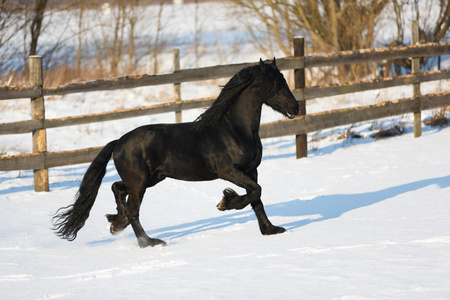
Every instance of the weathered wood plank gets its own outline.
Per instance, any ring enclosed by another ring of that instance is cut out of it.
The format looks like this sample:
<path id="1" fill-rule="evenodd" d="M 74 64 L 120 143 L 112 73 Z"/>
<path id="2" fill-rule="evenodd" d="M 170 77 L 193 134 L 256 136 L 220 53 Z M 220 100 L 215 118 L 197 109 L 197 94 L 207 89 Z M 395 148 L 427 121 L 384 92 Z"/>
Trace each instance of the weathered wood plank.
<path id="1" fill-rule="evenodd" d="M 24 86 L 15 87 L 3 86 L 4 87 L 0 87 L 0 100 L 16 99 L 27 98 L 34 98 L 38 97 L 43 94 L 42 93 L 42 87 L 36 88 Z"/>
<path id="2" fill-rule="evenodd" d="M 201 99 L 191 100 L 179 102 L 180 103 L 173 102 L 144 107 L 139 107 L 131 109 L 119 110 L 109 112 L 70 117 L 59 118 L 43 120 L 32 120 L 7 123 L 0 123 L 0 135 L 13 134 L 21 134 L 30 132 L 44 127 L 48 129 L 69 126 L 87 124 L 97 122 L 111 121 L 133 117 L 172 112 L 180 110 L 185 110 L 208 107 L 215 101 L 215 98 L 203 98 Z"/>
<path id="3" fill-rule="evenodd" d="M 180 53 L 179 49 L 174 49 L 173 52 L 173 68 L 174 72 L 178 71 L 181 69 L 180 64 Z M 174 83 L 174 98 L 175 102 L 177 102 L 182 101 L 181 94 L 181 83 Z M 181 123 L 182 121 L 182 112 L 181 110 L 175 112 L 175 122 L 177 123 Z"/>
<path id="4" fill-rule="evenodd" d="M 414 137 L 419 137 L 422 135 L 421 120 L 421 115 L 420 104 L 415 112 L 414 110 Z M 420 43 L 419 38 L 419 26 L 417 20 L 412 20 L 411 23 L 412 40 L 412 44 L 415 45 Z M 412 62 L 412 73 L 415 74 L 420 73 L 420 58 L 417 57 L 413 57 Z M 413 83 L 413 97 L 421 95 L 420 88 L 420 83 Z"/>
<path id="5" fill-rule="evenodd" d="M 434 94 L 393 101 L 389 101 L 374 105 L 337 110 L 297 117 L 295 120 L 285 120 L 263 124 L 260 129 L 260 138 L 266 138 L 309 133 L 334 127 L 346 125 L 413 112 L 419 104 L 423 110 L 433 109 L 441 107 L 450 106 L 450 91 L 442 94 Z M 0 171 L 5 171 L 47 168 L 73 164 L 86 163 L 91 161 L 103 147 L 95 147 L 84 149 L 71 151 L 53 152 L 45 152 L 47 164 L 43 165 L 43 157 L 44 153 L 34 154 L 29 154 L 7 157 L 0 157 Z"/>
<path id="6" fill-rule="evenodd" d="M 21 121 L 6 123 L 0 123 L 0 135 L 13 134 L 20 134 L 29 133 L 38 129 L 40 129 L 44 127 L 44 121 L 42 120 L 27 120 L 25 121 Z"/>
<path id="7" fill-rule="evenodd" d="M 397 48 L 367 49 L 352 51 L 345 51 L 337 53 L 309 56 L 305 56 L 305 68 L 332 66 L 371 62 L 383 60 L 391 60 L 403 58 L 418 57 L 426 57 L 444 55 L 450 54 L 450 42 L 446 42 L 444 43 L 432 43 L 408 46 Z"/>
<path id="8" fill-rule="evenodd" d="M 87 115 L 46 120 L 45 123 L 46 128 L 53 128 L 85 124 L 97 122 L 111 121 L 115 120 L 148 115 L 165 113 L 207 107 L 211 105 L 215 100 L 215 98 L 205 98 L 201 99 L 178 102 L 173 102 L 150 106 L 123 110 L 118 110 L 111 112 Z"/>
<path id="9" fill-rule="evenodd" d="M 4 157 L 0 157 L 0 171 L 28 170 L 31 169 L 42 169 L 84 163 L 88 163 L 92 161 L 101 150 L 104 147 L 94 147 L 77 150 L 56 152 L 35 153 Z"/>
<path id="10" fill-rule="evenodd" d="M 47 162 L 47 167 L 49 168 L 61 166 L 77 164 L 86 163 L 90 162 L 96 157 L 103 147 L 92 147 L 83 149 L 70 151 L 52 152 L 48 152 L 46 156 Z"/>
<path id="11" fill-rule="evenodd" d="M 224 78 L 232 76 L 243 68 L 255 65 L 257 63 L 240 63 L 242 64 L 222 65 L 202 68 L 190 69 L 183 69 L 173 73 L 156 75 L 143 75 L 129 76 L 85 82 L 81 83 L 75 83 L 55 88 L 48 88 L 43 91 L 44 95 L 61 95 L 73 93 L 106 90 L 111 90 L 146 86 L 205 80 L 211 79 Z M 415 57 L 423 57 L 450 54 L 450 42 L 438 44 L 433 43 L 399 48 L 370 49 L 354 51 L 349 51 L 331 54 L 310 56 L 306 56 L 304 58 L 289 57 L 277 59 L 277 66 L 282 70 L 298 69 L 304 66 L 308 68 L 324 66 L 332 66 L 375 61 L 380 60 Z"/>
<path id="12" fill-rule="evenodd" d="M 153 75 L 135 75 L 70 84 L 54 88 L 43 88 L 43 96 L 54 95 L 63 95 L 75 93 L 108 90 L 112 90 L 146 86 L 178 83 L 230 77 L 245 67 L 254 65 L 257 63 L 241 63 L 229 65 L 216 66 L 192 69 L 184 69 L 173 73 Z M 433 43 L 398 48 L 366 49 L 354 51 L 347 51 L 338 53 L 308 56 L 304 58 L 288 57 L 277 59 L 277 66 L 282 70 L 298 69 L 303 67 L 307 68 L 369 62 L 380 60 L 388 60 L 413 57 L 425 57 L 450 54 L 450 42 L 437 44 Z M 0 100 L 6 99 L 27 98 L 35 97 L 40 93 L 29 87 L 0 87 Z"/>
<path id="13" fill-rule="evenodd" d="M 28 170 L 41 169 L 45 168 L 44 163 L 44 153 L 30 153 L 32 154 L 27 154 L 12 156 L 6 156 L 0 157 L 0 171 Z"/>
<path id="14" fill-rule="evenodd" d="M 450 91 L 440 94 L 432 94 L 392 101 L 387 101 L 380 104 L 330 111 L 298 117 L 293 120 L 283 120 L 275 122 L 263 124 L 260 129 L 260 134 L 261 138 L 265 138 L 309 133 L 330 128 L 383 118 L 409 113 L 413 113 L 420 106 L 422 110 L 427 110 L 441 107 L 450 106 Z"/>
<path id="15" fill-rule="evenodd" d="M 43 77 L 42 58 L 39 56 L 29 56 L 29 75 L 30 83 L 35 90 L 41 90 L 43 86 Z M 32 147 L 33 153 L 46 153 L 47 149 L 47 144 L 46 129 L 44 128 L 37 129 L 32 131 Z M 36 192 L 49 192 L 49 185 L 48 168 L 41 168 L 39 169 L 34 169 L 34 186 Z M 44 97 L 41 95 L 31 98 L 31 115 L 33 120 L 44 122 L 45 118 L 45 108 Z M 45 166 L 45 154 L 43 157 L 43 163 Z"/>
<path id="16" fill-rule="evenodd" d="M 450 79 L 450 69 L 440 71 L 433 71 L 394 77 L 377 79 L 370 81 L 354 82 L 338 85 L 317 86 L 306 88 L 303 91 L 299 89 L 294 90 L 293 93 L 297 100 L 301 99 L 304 93 L 306 100 L 339 95 L 370 90 L 386 88 L 398 86 L 415 84 L 419 83 L 446 79 Z"/>
<path id="17" fill-rule="evenodd" d="M 296 136 L 296 159 L 307 157 L 307 134 L 300 134 Z M 294 69 L 294 82 L 296 90 L 304 91 L 305 87 L 305 68 L 299 69 Z M 294 57 L 304 58 L 305 54 L 304 37 L 295 37 L 293 41 L 294 47 Z M 303 93 L 300 98 L 297 99 L 299 103 L 299 116 L 306 115 L 306 102 Z"/>
<path id="18" fill-rule="evenodd" d="M 128 76 L 84 82 L 80 83 L 74 83 L 54 88 L 47 88 L 43 90 L 44 95 L 62 95 L 74 93 L 85 92 L 131 88 L 146 86 L 160 85 L 205 80 L 231 77 L 242 69 L 257 64 L 256 63 L 245 63 L 226 65 L 221 65 L 209 67 L 190 69 L 183 69 L 172 73 L 152 75 L 140 75 Z M 291 57 L 277 59 L 277 64 L 280 69 L 287 69 L 292 66 L 303 65 L 303 62 Z"/>
<path id="19" fill-rule="evenodd" d="M 206 107 L 210 106 L 216 98 L 205 98 L 201 99 L 184 101 L 179 104 L 173 102 L 152 106 L 142 107 L 125 110 L 120 110 L 109 112 L 80 116 L 51 119 L 45 121 L 46 128 L 54 128 L 66 126 L 86 124 L 93 122 L 100 122 L 139 116 L 178 111 L 178 108 L 182 110 Z M 305 88 L 305 96 L 306 100 L 368 90 L 392 87 L 402 85 L 408 85 L 416 83 L 423 82 L 446 79 L 450 78 L 450 70 L 434 71 L 390 78 L 377 79 L 369 82 L 359 82 L 340 85 L 316 86 L 318 87 Z M 27 133 L 44 127 L 42 121 L 36 120 L 29 120 L 7 123 L 0 123 L 0 135 L 9 134 L 18 134 Z M 293 91 L 298 101 L 302 96 L 302 90 L 298 89 Z"/>

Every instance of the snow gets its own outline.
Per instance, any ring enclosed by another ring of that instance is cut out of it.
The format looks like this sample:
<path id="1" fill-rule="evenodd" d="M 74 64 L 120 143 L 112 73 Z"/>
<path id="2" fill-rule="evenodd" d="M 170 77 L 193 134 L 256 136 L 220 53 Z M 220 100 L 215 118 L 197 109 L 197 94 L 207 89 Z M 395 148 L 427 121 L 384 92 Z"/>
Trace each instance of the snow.
<path id="1" fill-rule="evenodd" d="M 197 183 L 168 180 L 147 191 L 141 212 L 141 219 L 150 236 L 163 239 L 168 243 L 167 247 L 140 249 L 130 227 L 118 236 L 111 236 L 104 214 L 116 211 L 110 184 L 119 179 L 114 167 L 110 164 L 90 217 L 76 240 L 71 243 L 58 239 L 51 231 L 51 215 L 60 207 L 70 203 L 87 165 L 50 169 L 51 193 L 34 193 L 31 171 L 0 172 L 0 216 L 2 223 L 0 230 L 0 288 L 3 299 L 46 299 L 50 298 L 79 299 L 109 298 L 204 299 L 270 299 L 277 298 L 318 299 L 445 299 L 450 293 L 450 208 L 449 204 L 450 180 L 450 164 L 446 151 L 450 146 L 450 130 L 439 130 L 425 130 L 422 138 L 414 139 L 411 132 L 401 137 L 352 144 L 347 148 L 337 144 L 315 151 L 306 159 L 295 160 L 293 136 L 265 142 L 265 155 L 259 170 L 266 210 L 273 223 L 286 227 L 287 233 L 274 236 L 261 236 L 252 210 L 221 212 L 214 208 L 221 196 L 221 190 L 231 185 L 223 180 Z"/>
<path id="2" fill-rule="evenodd" d="M 116 236 L 111 236 L 105 214 L 115 213 L 115 202 L 109 186 L 119 178 L 111 162 L 88 220 L 74 242 L 60 240 L 50 229 L 52 216 L 58 208 L 71 204 L 88 164 L 49 169 L 50 193 L 34 193 L 32 171 L 0 172 L 0 299 L 9 299 L 207 299 L 447 299 L 450 294 L 450 162 L 447 151 L 450 147 L 450 130 L 423 127 L 423 137 L 413 138 L 411 115 L 383 120 L 383 124 L 405 122 L 407 131 L 403 136 L 378 140 L 369 137 L 378 121 L 357 124 L 351 129 L 363 135 L 364 139 L 338 140 L 336 136 L 347 130 L 348 126 L 308 135 L 310 150 L 307 158 L 295 160 L 295 138 L 291 136 L 263 140 L 264 153 L 259 172 L 259 182 L 263 189 L 262 199 L 271 222 L 287 229 L 285 233 L 273 236 L 262 236 L 252 209 L 222 212 L 215 209 L 224 188 L 231 187 L 241 194 L 245 192 L 225 181 L 187 182 L 168 179 L 147 191 L 141 211 L 141 221 L 149 236 L 165 240 L 169 246 L 140 249 L 131 228 Z M 171 85 L 122 91 L 79 94 L 53 98 L 46 103 L 47 117 L 52 118 L 147 105 L 167 101 L 171 94 Z M 174 121 L 174 113 L 48 130 L 49 151 L 60 151 L 101 145 L 142 124 Z M 307 108 L 309 113 L 351 106 L 371 104 L 410 95 L 412 87 L 399 87 L 394 89 L 361 93 L 310 101 Z M 2 122 L 29 119 L 29 100 L 2 101 L 0 115 Z M 31 151 L 30 135 L 0 136 L 0 151 L 12 154 Z M 219 82 L 182 84 L 183 100 L 217 95 Z M 450 88 L 449 81 L 424 84 L 422 92 L 443 92 Z M 282 118 L 270 109 L 263 109 L 263 123 Z M 183 111 L 183 121 L 193 120 L 202 110 Z M 427 118 L 431 112 L 423 112 L 423 119 Z M 255 54 L 243 53 L 241 59 Z"/>

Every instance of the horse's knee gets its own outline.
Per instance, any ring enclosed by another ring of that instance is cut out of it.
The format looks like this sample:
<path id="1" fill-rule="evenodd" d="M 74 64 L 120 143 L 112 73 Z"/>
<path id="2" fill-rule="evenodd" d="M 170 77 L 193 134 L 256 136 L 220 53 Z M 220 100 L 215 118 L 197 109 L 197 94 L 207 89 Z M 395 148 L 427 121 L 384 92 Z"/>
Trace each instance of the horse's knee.
<path id="1" fill-rule="evenodd" d="M 255 186 L 253 190 L 250 192 L 248 194 L 251 199 L 250 198 L 250 203 L 254 203 L 252 202 L 259 200 L 261 198 L 262 190 L 261 186 L 257 185 L 258 186 Z"/>
<path id="2" fill-rule="evenodd" d="M 258 207 L 263 207 L 263 203 L 262 203 L 261 199 L 259 199 L 251 203 L 252 208 L 254 209 Z"/>
<path id="3" fill-rule="evenodd" d="M 114 182 L 111 187 L 111 189 L 115 195 L 124 195 L 128 194 L 128 190 L 126 186 L 122 181 L 117 181 L 119 182 Z"/>

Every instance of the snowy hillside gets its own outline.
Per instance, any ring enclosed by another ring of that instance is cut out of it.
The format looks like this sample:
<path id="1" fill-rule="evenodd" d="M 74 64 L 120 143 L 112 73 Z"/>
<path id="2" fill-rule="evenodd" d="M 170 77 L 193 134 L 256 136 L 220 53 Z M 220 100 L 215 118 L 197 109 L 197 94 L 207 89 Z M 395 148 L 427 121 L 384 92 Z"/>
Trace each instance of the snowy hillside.
<path id="1" fill-rule="evenodd" d="M 169 246 L 139 249 L 131 227 L 118 236 L 111 236 L 105 214 L 114 213 L 116 208 L 110 186 L 119 179 L 113 164 L 109 166 L 90 216 L 74 243 L 59 239 L 51 230 L 51 218 L 58 208 L 72 203 L 87 164 L 50 169 L 50 193 L 34 193 L 32 171 L 0 172 L 0 299 L 448 299 L 450 295 L 450 181 L 450 129 L 423 128 L 423 136 L 415 139 L 412 132 L 412 116 L 406 115 L 386 120 L 356 124 L 351 130 L 363 135 L 363 139 L 337 139 L 348 127 L 337 128 L 309 135 L 309 152 L 307 158 L 295 160 L 294 136 L 263 140 L 263 160 L 259 169 L 259 179 L 268 216 L 275 225 L 284 226 L 288 232 L 274 236 L 262 236 L 252 209 L 222 212 L 216 209 L 224 188 L 233 187 L 240 193 L 245 192 L 225 181 L 193 182 L 166 180 L 146 192 L 141 211 L 141 221 L 149 236 L 165 240 Z M 108 92 L 77 94 L 46 99 L 46 117 L 53 118 L 149 105 L 166 101 L 172 97 L 173 86 L 167 86 Z M 49 152 L 103 145 L 141 124 L 174 121 L 174 113 L 48 130 Z M 367 104 L 411 96 L 412 87 L 402 87 L 310 101 L 307 107 L 308 113 Z M 29 99 L 0 102 L 0 123 L 29 119 Z M 222 81 L 182 84 L 183 100 L 218 95 Z M 0 136 L 0 153 L 17 154 L 31 151 L 31 135 Z M 379 127 L 400 122 L 406 125 L 406 135 L 379 140 L 368 137 Z M 223 58 L 222 63 L 258 60 L 262 55 L 247 43 L 232 57 Z M 211 37 L 217 31 L 237 33 L 225 20 L 211 17 Z M 422 93 L 443 92 L 450 89 L 450 81 L 422 84 Z M 269 109 L 263 109 L 263 123 L 283 118 Z M 194 120 L 203 110 L 183 111 L 183 121 Z M 213 49 L 202 59 L 205 65 L 218 63 Z M 423 112 L 423 120 L 432 113 Z"/>

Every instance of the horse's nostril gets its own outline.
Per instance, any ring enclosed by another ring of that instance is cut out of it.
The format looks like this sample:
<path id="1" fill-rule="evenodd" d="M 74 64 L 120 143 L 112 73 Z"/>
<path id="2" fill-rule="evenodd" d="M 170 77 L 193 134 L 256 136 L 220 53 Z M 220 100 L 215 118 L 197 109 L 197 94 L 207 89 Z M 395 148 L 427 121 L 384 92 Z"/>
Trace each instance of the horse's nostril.
<path id="1" fill-rule="evenodd" d="M 297 116 L 299 113 L 299 106 L 297 105 L 294 109 L 294 114 Z"/>

